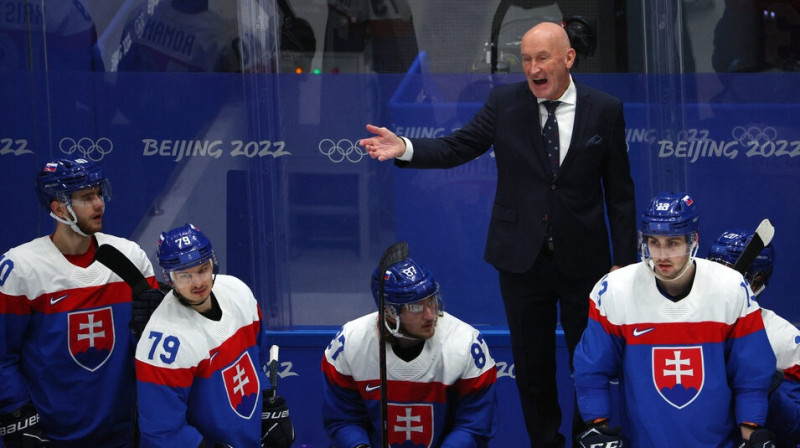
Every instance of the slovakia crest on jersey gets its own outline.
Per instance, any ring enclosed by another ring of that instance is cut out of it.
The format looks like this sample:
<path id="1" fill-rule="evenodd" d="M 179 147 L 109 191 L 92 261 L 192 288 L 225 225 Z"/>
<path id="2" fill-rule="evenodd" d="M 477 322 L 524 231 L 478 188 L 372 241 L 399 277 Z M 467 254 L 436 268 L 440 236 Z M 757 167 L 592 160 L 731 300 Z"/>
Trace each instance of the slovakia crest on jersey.
<path id="1" fill-rule="evenodd" d="M 704 363 L 702 347 L 697 346 L 689 347 L 654 347 L 652 353 L 654 385 L 661 396 L 670 404 L 678 409 L 682 409 L 692 402 L 699 394 L 704 384 Z"/>
<path id="2" fill-rule="evenodd" d="M 248 419 L 252 416 L 256 408 L 257 400 L 261 389 L 259 379 L 254 365 L 250 356 L 249 352 L 245 352 L 238 360 L 221 372 L 230 405 L 235 412 L 243 418 Z"/>
<path id="3" fill-rule="evenodd" d="M 431 448 L 433 440 L 433 409 L 431 404 L 397 404 L 389 403 L 387 408 L 388 414 L 388 440 L 390 448 Z"/>
<path id="4" fill-rule="evenodd" d="M 89 371 L 94 371 L 104 364 L 109 358 L 115 345 L 115 336 L 112 311 L 110 307 L 100 309 L 80 311 L 75 311 L 68 314 L 68 344 L 70 354 L 77 364 Z"/>

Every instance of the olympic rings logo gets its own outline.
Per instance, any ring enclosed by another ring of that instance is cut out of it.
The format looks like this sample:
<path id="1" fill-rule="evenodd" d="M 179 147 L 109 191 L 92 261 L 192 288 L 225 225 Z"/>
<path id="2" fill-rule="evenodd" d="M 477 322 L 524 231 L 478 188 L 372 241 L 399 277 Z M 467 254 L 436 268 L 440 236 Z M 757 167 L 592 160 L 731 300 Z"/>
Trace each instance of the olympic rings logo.
<path id="1" fill-rule="evenodd" d="M 341 139 L 336 142 L 330 139 L 322 139 L 319 143 L 318 147 L 320 152 L 329 158 L 333 163 L 339 163 L 345 160 L 345 159 L 352 163 L 359 163 L 367 154 L 366 150 L 358 146 L 358 139 L 354 143 L 348 139 Z"/>
<path id="2" fill-rule="evenodd" d="M 110 139 L 103 137 L 96 140 L 86 137 L 76 140 L 69 137 L 63 137 L 59 143 L 59 148 L 62 153 L 70 155 L 77 152 L 83 157 L 98 163 L 106 155 L 113 150 L 113 144 Z"/>
<path id="3" fill-rule="evenodd" d="M 753 126 L 746 128 L 741 126 L 737 126 L 732 129 L 731 135 L 735 140 L 744 145 L 752 142 L 763 143 L 774 141 L 777 137 L 777 130 L 773 127 L 766 127 L 762 130 L 761 128 Z"/>

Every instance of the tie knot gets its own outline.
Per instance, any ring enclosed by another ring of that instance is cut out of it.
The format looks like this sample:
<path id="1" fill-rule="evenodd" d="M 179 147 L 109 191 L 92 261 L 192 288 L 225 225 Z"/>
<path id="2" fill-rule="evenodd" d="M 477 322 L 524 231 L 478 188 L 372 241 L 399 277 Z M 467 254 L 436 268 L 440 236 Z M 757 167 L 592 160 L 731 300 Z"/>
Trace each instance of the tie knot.
<path id="1" fill-rule="evenodd" d="M 548 101 L 543 101 L 543 103 L 549 113 L 552 114 L 558 106 L 560 103 L 560 101 L 556 101 L 546 100 Z"/>

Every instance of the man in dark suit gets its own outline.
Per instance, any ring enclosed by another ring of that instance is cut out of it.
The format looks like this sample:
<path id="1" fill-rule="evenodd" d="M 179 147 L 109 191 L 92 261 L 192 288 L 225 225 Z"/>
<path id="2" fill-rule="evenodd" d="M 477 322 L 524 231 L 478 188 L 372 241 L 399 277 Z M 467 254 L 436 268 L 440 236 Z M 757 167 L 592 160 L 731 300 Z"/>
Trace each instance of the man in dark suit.
<path id="1" fill-rule="evenodd" d="M 606 272 L 636 261 L 636 220 L 633 185 L 628 158 L 622 102 L 616 98 L 572 81 L 569 71 L 576 58 L 564 28 L 554 23 L 540 23 L 525 33 L 520 46 L 526 81 L 494 88 L 479 113 L 462 128 L 443 138 L 407 140 L 384 128 L 366 125 L 375 136 L 360 141 L 372 157 L 381 160 L 395 159 L 397 166 L 419 168 L 449 168 L 468 162 L 493 147 L 499 176 L 484 258 L 497 269 L 510 332 L 519 394 L 532 447 L 564 447 L 564 436 L 558 433 L 561 417 L 556 388 L 556 339 L 557 306 L 560 302 L 560 319 L 572 363 L 572 354 L 588 321 L 588 295 L 596 281 Z M 542 103 L 547 100 L 560 101 L 551 114 Z M 607 212 L 613 249 L 612 257 L 604 208 Z M 574 432 L 583 426 L 577 413 Z"/>

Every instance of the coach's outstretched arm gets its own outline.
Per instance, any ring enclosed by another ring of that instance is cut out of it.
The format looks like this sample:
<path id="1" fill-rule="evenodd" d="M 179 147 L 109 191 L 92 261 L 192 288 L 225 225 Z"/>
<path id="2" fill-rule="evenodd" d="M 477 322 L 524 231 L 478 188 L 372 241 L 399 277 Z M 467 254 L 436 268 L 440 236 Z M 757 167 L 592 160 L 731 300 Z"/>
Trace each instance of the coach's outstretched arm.
<path id="1" fill-rule="evenodd" d="M 365 129 L 376 136 L 360 140 L 359 145 L 366 148 L 371 158 L 376 158 L 380 161 L 384 161 L 396 158 L 402 156 L 406 150 L 406 144 L 404 140 L 385 127 L 379 127 L 369 124 L 367 124 Z"/>

